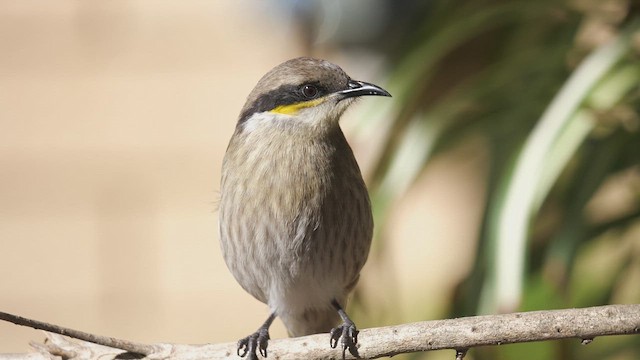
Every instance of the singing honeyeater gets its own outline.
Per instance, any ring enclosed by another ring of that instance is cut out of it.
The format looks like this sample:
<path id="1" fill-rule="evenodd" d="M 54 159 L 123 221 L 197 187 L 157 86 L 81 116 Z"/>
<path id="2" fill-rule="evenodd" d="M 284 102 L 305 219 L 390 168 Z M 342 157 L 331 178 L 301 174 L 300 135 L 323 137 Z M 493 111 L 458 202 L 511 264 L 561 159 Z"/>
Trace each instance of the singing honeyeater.
<path id="1" fill-rule="evenodd" d="M 335 348 L 340 337 L 343 348 L 355 353 L 358 331 L 344 310 L 348 296 L 358 281 L 360 272 L 367 259 L 372 237 L 373 223 L 369 196 L 358 165 L 339 125 L 340 116 L 356 98 L 366 95 L 391 96 L 388 92 L 376 85 L 351 79 L 340 67 L 327 61 L 305 57 L 289 60 L 275 67 L 259 80 L 242 109 L 223 161 L 219 213 L 221 250 L 226 263 L 234 277 L 245 290 L 270 308 L 271 314 L 256 332 L 238 342 L 238 355 L 256 359 L 258 350 L 265 358 L 269 335 L 268 330 L 275 317 L 281 318 L 291 337 L 330 331 L 330 345 Z"/>

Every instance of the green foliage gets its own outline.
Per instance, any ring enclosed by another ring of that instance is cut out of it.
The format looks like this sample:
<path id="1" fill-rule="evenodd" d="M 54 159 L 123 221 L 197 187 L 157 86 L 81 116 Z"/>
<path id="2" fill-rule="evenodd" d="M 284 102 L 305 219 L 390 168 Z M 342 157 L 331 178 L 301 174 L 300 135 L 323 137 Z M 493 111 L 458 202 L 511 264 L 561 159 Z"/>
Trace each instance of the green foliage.
<path id="1" fill-rule="evenodd" d="M 431 1 L 421 25 L 412 38 L 402 40 L 392 62 L 389 91 L 394 95 L 393 105 L 375 110 L 379 119 L 393 119 L 372 179 L 372 194 L 378 234 L 383 234 L 390 203 L 403 196 L 433 156 L 461 145 L 473 137 L 482 137 L 489 153 L 486 210 L 473 269 L 456 290 L 447 317 L 500 312 L 640 302 L 638 287 L 640 264 L 640 107 L 639 16 L 631 1 Z M 471 350 L 469 357 L 476 359 L 638 359 L 639 345 L 636 339 L 598 339 L 590 346 L 581 346 L 578 341 L 563 341 Z M 384 238 L 378 236 L 374 256 L 384 253 Z M 380 121 L 361 125 L 380 127 Z M 433 356 L 428 354 L 406 357 L 419 358 Z"/>

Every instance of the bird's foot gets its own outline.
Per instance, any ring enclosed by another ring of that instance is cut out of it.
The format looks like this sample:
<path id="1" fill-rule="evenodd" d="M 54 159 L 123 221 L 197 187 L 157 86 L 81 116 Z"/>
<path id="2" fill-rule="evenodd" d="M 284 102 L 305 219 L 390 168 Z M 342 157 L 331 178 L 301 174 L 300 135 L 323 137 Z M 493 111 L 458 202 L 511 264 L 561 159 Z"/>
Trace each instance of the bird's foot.
<path id="1" fill-rule="evenodd" d="M 238 341 L 237 353 L 240 357 L 244 357 L 249 354 L 247 360 L 258 360 L 256 349 L 265 359 L 267 356 L 267 349 L 268 341 L 270 338 L 268 328 L 262 327 L 257 330 L 257 331 L 250 335 Z"/>
<path id="2" fill-rule="evenodd" d="M 332 329 L 330 333 L 330 344 L 332 348 L 336 348 L 339 340 L 341 339 L 342 351 L 342 359 L 344 360 L 346 355 L 347 348 L 354 357 L 359 358 L 358 350 L 356 346 L 358 339 L 357 340 L 359 331 L 358 331 L 355 325 L 349 318 L 344 320 L 343 324 L 337 327 Z"/>

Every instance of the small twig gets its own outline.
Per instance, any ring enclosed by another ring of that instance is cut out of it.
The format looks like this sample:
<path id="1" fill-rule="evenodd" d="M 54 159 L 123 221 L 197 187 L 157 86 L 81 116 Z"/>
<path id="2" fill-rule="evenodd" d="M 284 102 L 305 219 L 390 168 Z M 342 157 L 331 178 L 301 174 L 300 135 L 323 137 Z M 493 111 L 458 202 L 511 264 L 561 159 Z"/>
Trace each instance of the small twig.
<path id="1" fill-rule="evenodd" d="M 44 330 L 50 332 L 101 345 L 147 356 L 153 354 L 157 349 L 153 346 L 105 336 L 97 335 L 55 325 L 40 321 L 34 320 L 3 312 L 0 312 L 0 320 L 4 320 L 18 325 L 25 326 L 40 330 Z"/>

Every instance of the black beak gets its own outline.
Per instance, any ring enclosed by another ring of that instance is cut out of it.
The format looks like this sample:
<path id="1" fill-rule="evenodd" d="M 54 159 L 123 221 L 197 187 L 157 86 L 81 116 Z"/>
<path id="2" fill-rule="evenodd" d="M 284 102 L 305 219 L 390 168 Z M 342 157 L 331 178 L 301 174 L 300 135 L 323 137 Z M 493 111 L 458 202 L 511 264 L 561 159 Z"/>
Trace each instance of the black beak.
<path id="1" fill-rule="evenodd" d="M 349 80 L 347 89 L 337 92 L 342 95 L 343 99 L 346 98 L 356 97 L 368 95 L 382 96 L 386 96 L 391 97 L 390 93 L 380 87 L 373 84 L 360 81 L 353 80 Z"/>

